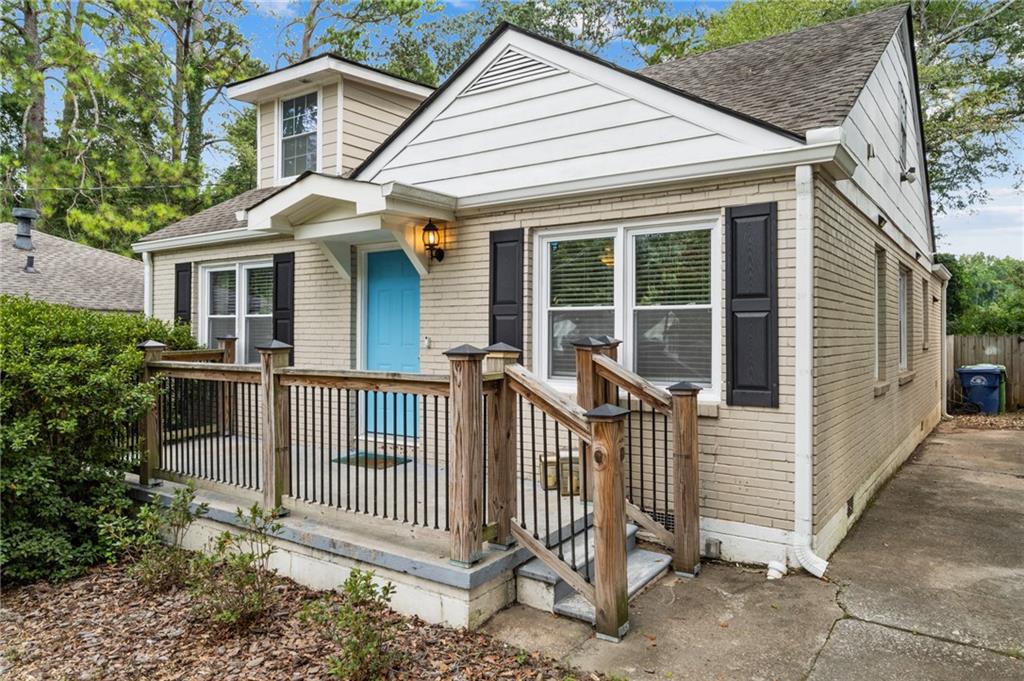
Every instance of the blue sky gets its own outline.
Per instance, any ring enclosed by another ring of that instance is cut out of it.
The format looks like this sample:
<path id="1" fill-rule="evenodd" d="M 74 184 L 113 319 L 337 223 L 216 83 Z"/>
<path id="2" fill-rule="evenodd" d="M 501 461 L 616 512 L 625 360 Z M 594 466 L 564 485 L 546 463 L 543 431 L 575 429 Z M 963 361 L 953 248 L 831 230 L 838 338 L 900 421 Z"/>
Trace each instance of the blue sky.
<path id="1" fill-rule="evenodd" d="M 992 198 L 990 202 L 971 211 L 935 216 L 935 227 L 940 236 L 937 250 L 958 254 L 982 252 L 992 255 L 1024 258 L 1024 194 L 1013 188 L 1012 177 L 994 177 L 987 182 L 987 188 Z M 289 18 L 302 13 L 306 4 L 303 0 L 250 0 L 253 10 L 238 24 L 252 40 L 253 54 L 271 67 L 280 49 L 280 31 Z M 613 44 L 602 56 L 628 67 L 635 67 L 634 58 Z M 676 2 L 679 10 L 691 10 L 696 7 L 719 10 L 729 2 Z M 447 3 L 445 13 L 455 14 L 472 7 L 473 3 L 469 1 Z M 1016 135 L 1018 160 L 1024 161 L 1024 131 Z M 221 159 L 211 158 L 213 166 L 221 165 Z"/>

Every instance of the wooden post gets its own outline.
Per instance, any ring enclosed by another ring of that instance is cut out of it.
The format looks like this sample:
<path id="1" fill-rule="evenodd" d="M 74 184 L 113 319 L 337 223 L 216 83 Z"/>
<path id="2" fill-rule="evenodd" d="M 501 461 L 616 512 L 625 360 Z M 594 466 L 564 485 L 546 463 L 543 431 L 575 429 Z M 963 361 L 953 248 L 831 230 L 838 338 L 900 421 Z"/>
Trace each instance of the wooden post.
<path id="1" fill-rule="evenodd" d="M 451 474 L 449 486 L 450 494 L 449 518 L 450 532 L 450 562 L 463 567 L 469 567 L 481 558 L 483 527 L 483 400 L 482 361 L 487 352 L 470 345 L 461 345 L 444 353 L 450 361 L 450 429 L 449 433 Z"/>
<path id="2" fill-rule="evenodd" d="M 614 402 L 610 383 L 598 375 L 593 359 L 594 354 L 607 354 L 616 350 L 618 341 L 608 336 L 578 338 L 573 343 L 576 355 L 577 404 L 585 410 L 591 410 L 602 404 Z M 589 470 L 591 465 L 588 459 L 590 453 L 582 446 L 579 453 L 581 470 L 585 467 Z M 594 477 L 589 475 L 586 484 L 586 500 L 594 500 Z"/>
<path id="3" fill-rule="evenodd" d="M 222 436 L 228 436 L 234 434 L 235 427 L 234 418 L 234 399 L 231 388 L 232 384 L 225 381 L 222 385 L 221 406 L 221 416 Z M 223 350 L 222 364 L 234 364 L 236 360 L 236 351 L 237 337 L 229 335 L 217 338 L 219 347 Z"/>
<path id="4" fill-rule="evenodd" d="M 516 477 L 516 464 L 515 457 L 517 444 L 516 407 L 515 395 L 507 379 L 503 378 L 496 392 L 488 402 L 487 417 L 487 467 L 488 483 L 487 516 L 495 526 L 496 535 L 491 543 L 506 548 L 514 543 L 511 530 L 512 518 L 515 511 L 516 497 L 515 483 Z M 521 350 L 504 343 L 497 343 L 485 348 L 487 354 L 484 369 L 487 374 L 504 373 L 505 367 L 517 363 Z"/>
<path id="5" fill-rule="evenodd" d="M 157 485 L 158 481 L 153 480 L 153 472 L 159 468 L 159 429 L 161 425 L 159 418 L 159 393 L 155 397 L 153 405 L 140 420 L 140 440 L 144 441 L 145 448 L 140 457 L 139 472 L 139 484 L 144 485 Z M 166 345 L 154 340 L 149 340 L 137 345 L 137 349 L 144 351 L 143 382 L 148 383 L 154 379 L 155 373 L 149 366 L 150 362 L 159 361 Z"/>
<path id="6" fill-rule="evenodd" d="M 264 510 L 277 510 L 280 515 L 284 514 L 281 508 L 284 491 L 289 485 L 290 406 L 287 389 L 280 384 L 280 378 L 274 371 L 289 365 L 292 345 L 275 340 L 256 348 L 260 355 L 261 377 L 260 395 L 262 402 L 261 437 L 261 466 L 263 474 L 263 488 Z"/>
<path id="7" fill-rule="evenodd" d="M 628 594 L 626 560 L 626 520 L 622 465 L 623 425 L 629 411 L 618 406 L 604 404 L 587 412 L 591 430 L 591 457 L 595 492 L 593 509 L 595 542 L 594 574 L 596 625 L 598 638 L 619 642 L 628 630 Z"/>
<path id="8" fill-rule="evenodd" d="M 681 382 L 669 387 L 672 398 L 672 417 L 673 439 L 675 538 L 673 569 L 678 575 L 693 577 L 700 573 L 699 470 L 698 425 L 697 396 L 701 388 L 691 383 Z"/>

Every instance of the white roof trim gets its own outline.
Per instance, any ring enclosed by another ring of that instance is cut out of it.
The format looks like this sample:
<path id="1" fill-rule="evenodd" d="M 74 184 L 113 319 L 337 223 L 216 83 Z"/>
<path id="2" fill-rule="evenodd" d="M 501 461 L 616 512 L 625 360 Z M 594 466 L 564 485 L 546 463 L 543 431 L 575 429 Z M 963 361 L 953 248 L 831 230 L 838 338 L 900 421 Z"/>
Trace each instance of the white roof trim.
<path id="1" fill-rule="evenodd" d="M 471 196 L 459 197 L 457 205 L 458 209 L 485 207 L 601 192 L 617 189 L 625 190 L 650 185 L 783 168 L 806 164 L 820 164 L 828 166 L 838 178 L 850 177 L 857 164 L 855 157 L 841 141 L 835 141 L 799 146 L 795 148 L 771 151 L 748 155 L 643 171 L 564 182 Z"/>
<path id="2" fill-rule="evenodd" d="M 555 46 L 512 29 L 508 29 L 482 53 L 433 101 L 395 138 L 383 148 L 368 166 L 362 169 L 357 179 L 372 180 L 409 144 L 456 99 L 501 55 L 510 47 L 534 55 L 539 59 L 557 64 L 565 70 L 672 115 L 730 138 L 743 141 L 766 150 L 792 147 L 802 145 L 797 140 L 699 102 L 582 56 L 567 49 Z"/>
<path id="3" fill-rule="evenodd" d="M 377 70 L 343 61 L 331 55 L 324 55 L 300 64 L 283 68 L 227 87 L 227 94 L 230 98 L 255 104 L 269 96 L 271 91 L 278 88 L 297 86 L 302 79 L 318 82 L 325 79 L 334 80 L 339 74 L 344 78 L 373 85 L 384 90 L 423 100 L 433 92 L 433 88 L 415 83 L 383 73 Z"/>
<path id="4" fill-rule="evenodd" d="M 142 253 L 190 247 L 202 246 L 220 243 L 261 238 L 266 237 L 267 233 L 252 232 L 243 227 L 205 233 L 160 239 L 149 241 L 137 242 L 131 245 L 133 252 Z"/>

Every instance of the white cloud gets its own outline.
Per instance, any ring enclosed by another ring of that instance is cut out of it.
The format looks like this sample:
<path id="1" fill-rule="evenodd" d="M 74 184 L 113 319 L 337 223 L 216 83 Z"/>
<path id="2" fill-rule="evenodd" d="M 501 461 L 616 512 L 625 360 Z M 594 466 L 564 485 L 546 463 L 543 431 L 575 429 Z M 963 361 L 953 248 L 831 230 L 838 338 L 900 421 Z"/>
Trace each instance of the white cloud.
<path id="1" fill-rule="evenodd" d="M 270 17 L 276 18 L 281 17 L 290 17 L 295 15 L 295 6 L 299 4 L 299 0 L 247 0 L 253 6 L 257 13 Z"/>

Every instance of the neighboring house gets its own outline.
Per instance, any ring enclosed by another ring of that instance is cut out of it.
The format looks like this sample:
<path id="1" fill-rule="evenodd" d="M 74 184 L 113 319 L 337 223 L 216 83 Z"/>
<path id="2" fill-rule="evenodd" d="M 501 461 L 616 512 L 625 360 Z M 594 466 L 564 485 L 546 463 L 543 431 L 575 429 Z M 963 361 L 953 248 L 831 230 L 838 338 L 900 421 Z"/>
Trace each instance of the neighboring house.
<path id="1" fill-rule="evenodd" d="M 25 295 L 32 299 L 87 309 L 105 311 L 143 312 L 144 265 L 139 261 L 31 229 L 32 219 L 19 216 L 20 225 L 0 223 L 0 294 Z"/>
<path id="2" fill-rule="evenodd" d="M 161 318 L 189 321 L 204 344 L 229 332 L 239 336 L 239 362 L 255 362 L 255 346 L 274 337 L 293 344 L 295 366 L 446 373 L 444 351 L 459 344 L 503 341 L 524 349 L 523 363 L 543 379 L 572 392 L 574 337 L 607 334 L 622 340 L 620 360 L 659 386 L 683 380 L 700 384 L 701 511 L 703 535 L 721 540 L 723 558 L 750 561 L 787 560 L 816 574 L 879 486 L 939 420 L 946 270 L 936 264 L 910 22 L 906 8 L 890 9 L 632 72 L 504 24 L 436 91 L 327 54 L 232 85 L 228 95 L 258 107 L 258 188 L 149 235 L 134 245 L 146 261 L 146 312 Z"/>

